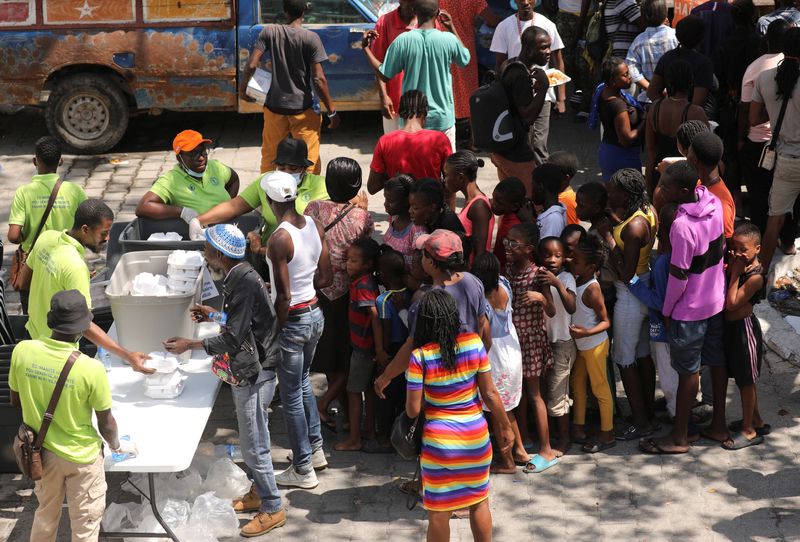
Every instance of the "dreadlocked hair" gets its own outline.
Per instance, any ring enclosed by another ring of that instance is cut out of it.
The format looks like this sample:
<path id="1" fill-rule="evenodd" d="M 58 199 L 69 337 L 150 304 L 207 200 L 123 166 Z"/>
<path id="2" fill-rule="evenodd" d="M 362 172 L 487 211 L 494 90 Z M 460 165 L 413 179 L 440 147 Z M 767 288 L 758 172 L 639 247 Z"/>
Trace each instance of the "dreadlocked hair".
<path id="1" fill-rule="evenodd" d="M 632 216 L 637 210 L 648 211 L 650 204 L 646 189 L 645 181 L 644 177 L 640 171 L 630 168 L 625 168 L 619 170 L 612 175 L 610 181 L 616 184 L 628 194 L 627 203 L 627 207 L 625 213 L 626 218 Z"/>
<path id="2" fill-rule="evenodd" d="M 449 293 L 442 289 L 432 289 L 424 295 L 419 306 L 414 337 L 414 345 L 418 348 L 430 343 L 438 344 L 441 358 L 442 364 L 449 373 L 456 369 L 456 340 L 461 323 L 457 305 L 455 300 Z"/>
<path id="3" fill-rule="evenodd" d="M 409 90 L 401 96 L 399 104 L 399 110 L 398 114 L 400 118 L 407 120 L 413 118 L 420 118 L 427 117 L 429 110 L 429 106 L 427 97 L 422 91 L 416 90 Z"/>

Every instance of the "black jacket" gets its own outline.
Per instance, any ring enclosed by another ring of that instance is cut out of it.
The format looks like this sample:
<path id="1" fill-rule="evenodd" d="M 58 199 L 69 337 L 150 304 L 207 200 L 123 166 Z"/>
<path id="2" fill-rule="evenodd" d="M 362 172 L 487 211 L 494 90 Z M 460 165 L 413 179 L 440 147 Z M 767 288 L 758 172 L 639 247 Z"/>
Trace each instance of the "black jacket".
<path id="1" fill-rule="evenodd" d="M 220 335 L 203 340 L 204 348 L 209 355 L 228 353 L 234 375 L 242 379 L 254 377 L 263 368 L 275 367 L 279 360 L 280 352 L 276 312 L 263 282 L 257 272 L 246 262 L 242 262 L 232 269 L 223 281 L 223 310 L 227 315 L 227 324 L 223 327 Z"/>

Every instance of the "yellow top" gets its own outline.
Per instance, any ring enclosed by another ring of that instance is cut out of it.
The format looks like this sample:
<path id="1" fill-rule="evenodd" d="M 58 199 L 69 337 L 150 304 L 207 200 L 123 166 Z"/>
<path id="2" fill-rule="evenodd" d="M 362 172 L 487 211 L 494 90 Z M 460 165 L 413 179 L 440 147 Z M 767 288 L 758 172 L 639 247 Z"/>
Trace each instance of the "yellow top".
<path id="1" fill-rule="evenodd" d="M 621 233 L 626 225 L 637 216 L 641 216 L 646 219 L 650 226 L 651 230 L 651 240 L 640 249 L 639 258 L 636 269 L 636 274 L 639 275 L 649 271 L 649 257 L 655 240 L 655 236 L 652 231 L 656 224 L 656 219 L 651 207 L 646 213 L 640 210 L 638 210 L 625 220 L 613 228 L 613 236 L 617 245 L 624 251 L 624 243 L 621 237 Z"/>

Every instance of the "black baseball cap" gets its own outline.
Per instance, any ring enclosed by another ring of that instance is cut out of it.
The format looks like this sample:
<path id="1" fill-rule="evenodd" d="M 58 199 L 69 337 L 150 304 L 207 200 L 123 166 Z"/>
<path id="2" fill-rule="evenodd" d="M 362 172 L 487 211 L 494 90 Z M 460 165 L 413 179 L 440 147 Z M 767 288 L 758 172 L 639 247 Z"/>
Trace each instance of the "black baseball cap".
<path id="1" fill-rule="evenodd" d="M 275 163 L 282 165 L 291 165 L 304 168 L 312 166 L 314 163 L 308 160 L 308 149 L 306 143 L 300 139 L 295 139 L 291 137 L 287 137 L 278 144 L 276 154 Z"/>

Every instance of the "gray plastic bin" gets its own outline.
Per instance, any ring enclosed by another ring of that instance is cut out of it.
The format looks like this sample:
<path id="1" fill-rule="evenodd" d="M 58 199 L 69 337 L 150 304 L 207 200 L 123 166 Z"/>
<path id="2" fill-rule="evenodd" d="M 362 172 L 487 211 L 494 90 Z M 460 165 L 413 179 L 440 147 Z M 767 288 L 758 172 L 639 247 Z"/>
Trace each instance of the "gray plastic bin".
<path id="1" fill-rule="evenodd" d="M 198 276 L 195 293 L 190 294 L 162 296 L 132 296 L 125 289 L 139 273 L 145 272 L 166 275 L 170 251 L 139 251 L 123 254 L 111 277 L 109 284 L 106 289 L 117 331 L 118 341 L 125 348 L 134 351 L 149 352 L 163 350 L 162 341 L 175 336 L 190 338 L 195 336 L 196 327 L 190 318 L 189 309 L 200 297 L 203 273 Z"/>

